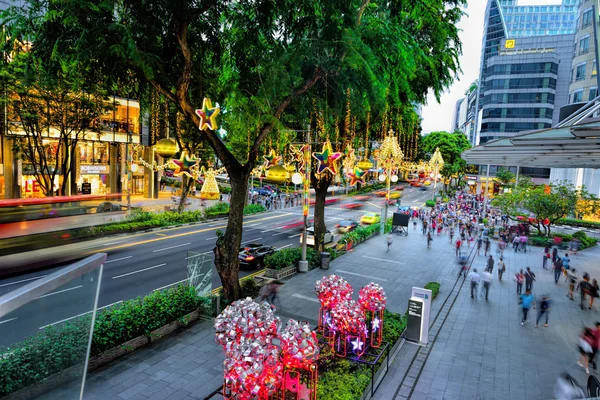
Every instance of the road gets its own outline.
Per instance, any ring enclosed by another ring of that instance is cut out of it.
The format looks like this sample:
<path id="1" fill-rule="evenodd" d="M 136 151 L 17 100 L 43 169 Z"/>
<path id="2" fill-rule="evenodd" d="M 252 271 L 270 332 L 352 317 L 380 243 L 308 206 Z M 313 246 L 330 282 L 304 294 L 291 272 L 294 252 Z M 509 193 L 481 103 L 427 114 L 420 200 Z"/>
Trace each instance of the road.
<path id="1" fill-rule="evenodd" d="M 210 223 L 167 229 L 127 236 L 111 237 L 56 248 L 36 251 L 46 255 L 49 251 L 58 252 L 77 250 L 84 256 L 100 252 L 109 254 L 104 266 L 98 305 L 102 307 L 140 296 L 177 284 L 187 278 L 186 261 L 189 252 L 203 253 L 212 264 L 212 250 L 216 241 L 215 231 L 226 229 L 226 221 L 215 221 Z M 69 283 L 12 315 L 4 316 L 0 322 L 0 345 L 7 344 L 33 334 L 43 327 L 61 322 L 87 312 L 93 308 L 94 281 L 88 277 Z M 270 245 L 279 249 L 298 245 L 301 232 L 302 207 L 295 207 L 245 217 L 242 243 L 258 242 Z M 336 223 L 343 219 L 354 219 L 358 221 L 365 212 L 382 210 L 383 202 L 381 198 L 371 197 L 360 210 L 349 210 L 342 207 L 353 199 L 349 198 L 342 203 L 325 207 L 325 221 L 328 228 L 334 232 Z M 33 280 L 46 275 L 61 267 L 57 267 L 6 279 L 0 281 L 0 296 Z M 421 206 L 432 194 L 431 190 L 423 191 L 407 188 L 403 195 L 402 206 Z M 212 287 L 220 287 L 219 277 L 213 264 Z M 28 257 L 27 253 L 20 253 L 14 257 Z M 240 275 L 244 276 L 252 272 L 242 270 Z M 394 208 L 390 207 L 390 217 Z"/>

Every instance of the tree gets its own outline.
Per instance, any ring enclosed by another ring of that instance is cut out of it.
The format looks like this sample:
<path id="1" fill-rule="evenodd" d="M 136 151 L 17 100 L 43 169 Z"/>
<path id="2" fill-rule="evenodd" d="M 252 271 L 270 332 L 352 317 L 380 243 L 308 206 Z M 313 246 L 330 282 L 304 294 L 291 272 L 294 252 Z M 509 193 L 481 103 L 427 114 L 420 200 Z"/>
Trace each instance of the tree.
<path id="1" fill-rule="evenodd" d="M 422 158 L 428 160 L 438 147 L 444 160 L 444 166 L 441 171 L 441 175 L 446 178 L 457 177 L 458 182 L 466 170 L 467 165 L 465 160 L 460 157 L 463 152 L 471 147 L 470 143 L 465 135 L 459 131 L 452 133 L 441 131 L 437 131 L 429 134 L 422 139 L 422 143 L 420 149 Z"/>
<path id="2" fill-rule="evenodd" d="M 551 224 L 574 213 L 579 203 L 586 202 L 586 211 L 593 213 L 599 209 L 600 203 L 596 197 L 588 192 L 584 187 L 576 189 L 573 184 L 566 182 L 556 182 L 545 185 L 534 186 L 526 183 L 520 184 L 509 192 L 499 195 L 493 200 L 492 204 L 499 207 L 510 218 L 530 225 L 536 228 L 540 236 L 544 229 L 544 235 L 551 236 Z"/>
<path id="3" fill-rule="evenodd" d="M 101 133 L 93 122 L 99 117 L 109 112 L 113 108 L 104 91 L 96 85 L 85 84 L 76 65 L 63 61 L 56 64 L 56 71 L 50 73 L 45 66 L 30 53 L 19 53 L 9 62 L 3 63 L 0 78 L 0 83 L 5 89 L 2 95 L 2 101 L 7 107 L 8 122 L 7 131 L 15 137 L 13 148 L 18 157 L 31 164 L 35 178 L 45 196 L 62 195 L 68 194 L 67 190 L 79 141 L 94 133 Z M 56 182 L 62 174 L 63 180 L 57 186 Z"/>
<path id="4" fill-rule="evenodd" d="M 506 188 L 511 186 L 515 181 L 516 176 L 509 170 L 505 168 L 501 167 L 497 170 L 496 175 L 496 179 L 498 180 L 502 187 Z"/>
<path id="5" fill-rule="evenodd" d="M 12 9 L 5 21 L 12 36 L 27 35 L 33 43 L 33 51 L 49 61 L 58 54 L 91 66 L 106 75 L 108 80 L 131 75 L 155 88 L 192 126 L 199 126 L 199 118 L 194 111 L 205 96 L 218 100 L 223 110 L 221 123 L 226 135 L 224 140 L 215 131 L 199 130 L 199 139 L 209 145 L 226 168 L 232 188 L 228 225 L 215 250 L 215 262 L 227 299 L 237 299 L 240 295 L 237 255 L 241 238 L 244 206 L 249 175 L 256 164 L 264 142 L 274 129 L 289 126 L 296 129 L 305 129 L 314 98 L 329 106 L 336 103 L 334 97 L 351 87 L 363 109 L 383 109 L 387 91 L 394 100 L 393 105 L 425 100 L 428 89 L 432 89 L 437 97 L 453 79 L 458 69 L 460 42 L 455 24 L 463 14 L 464 0 L 432 0 L 413 2 L 372 3 L 368 0 L 235 0 L 194 2 L 182 0 L 157 0 L 149 2 L 106 0 L 90 1 L 27 0 L 27 7 Z M 227 141 L 246 136 L 250 135 L 247 156 L 241 156 L 228 146 Z"/>

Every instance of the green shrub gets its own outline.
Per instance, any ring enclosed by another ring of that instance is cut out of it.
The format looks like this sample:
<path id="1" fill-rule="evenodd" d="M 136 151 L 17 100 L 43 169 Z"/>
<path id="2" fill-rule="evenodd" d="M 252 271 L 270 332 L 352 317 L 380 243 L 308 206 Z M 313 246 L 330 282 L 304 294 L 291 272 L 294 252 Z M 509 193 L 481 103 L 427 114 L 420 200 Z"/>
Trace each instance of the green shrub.
<path id="1" fill-rule="evenodd" d="M 436 204 L 434 200 L 428 200 L 425 202 L 425 206 L 428 207 L 435 207 Z"/>
<path id="2" fill-rule="evenodd" d="M 600 222 L 591 221 L 575 219 L 573 218 L 562 218 L 555 222 L 558 224 L 570 225 L 572 226 L 588 228 L 593 228 L 600 229 Z"/>
<path id="3" fill-rule="evenodd" d="M 349 242 L 356 243 L 361 240 L 365 240 L 370 237 L 374 234 L 378 233 L 380 229 L 380 222 L 375 224 L 370 225 L 363 227 L 364 226 L 359 226 L 353 230 L 342 235 L 338 241 L 338 243 L 345 244 Z"/>
<path id="4" fill-rule="evenodd" d="M 533 246 L 537 246 L 544 247 L 552 240 L 544 236 L 533 236 L 529 238 L 529 244 Z"/>
<path id="5" fill-rule="evenodd" d="M 229 214 L 230 208 L 229 204 L 224 202 L 219 202 L 212 206 L 206 207 L 204 211 L 205 215 L 207 218 L 211 218 L 223 216 Z"/>
<path id="6" fill-rule="evenodd" d="M 260 292 L 260 288 L 252 278 L 248 278 L 250 279 L 246 279 L 241 282 L 241 297 L 244 298 L 249 297 L 253 299 L 254 299 L 259 296 Z"/>
<path id="7" fill-rule="evenodd" d="M 249 215 L 266 211 L 266 209 L 263 205 L 259 204 L 249 204 L 244 207 L 243 215 Z"/>
<path id="8" fill-rule="evenodd" d="M 301 259 L 301 248 L 285 248 L 280 250 L 279 250 L 270 255 L 266 256 L 264 262 L 266 268 L 280 270 L 289 266 L 297 264 Z"/>
<path id="9" fill-rule="evenodd" d="M 231 188 L 230 186 L 226 186 L 218 185 L 220 192 L 224 194 L 230 194 L 232 189 Z"/>
<path id="10" fill-rule="evenodd" d="M 436 282 L 428 282 L 424 287 L 424 288 L 432 291 L 432 301 L 437 296 L 440 290 L 440 284 Z"/>
<path id="11" fill-rule="evenodd" d="M 581 231 L 578 231 L 574 233 L 573 232 L 572 237 L 575 238 L 581 239 L 587 237 L 587 234 L 585 232 Z"/>

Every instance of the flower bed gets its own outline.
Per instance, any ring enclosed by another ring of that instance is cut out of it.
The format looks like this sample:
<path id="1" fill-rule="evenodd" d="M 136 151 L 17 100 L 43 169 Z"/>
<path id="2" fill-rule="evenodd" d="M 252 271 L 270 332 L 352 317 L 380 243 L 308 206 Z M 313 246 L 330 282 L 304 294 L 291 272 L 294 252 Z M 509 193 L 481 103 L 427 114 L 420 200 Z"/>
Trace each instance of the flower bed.
<path id="1" fill-rule="evenodd" d="M 339 239 L 338 244 L 343 245 L 348 243 L 352 243 L 352 247 L 357 244 L 374 236 L 378 234 L 381 228 L 379 223 L 378 223 L 364 227 L 360 226 L 353 230 L 345 234 Z"/>
<path id="2" fill-rule="evenodd" d="M 557 244 L 557 237 L 561 243 L 568 247 L 569 243 L 575 238 L 579 240 L 580 244 L 579 250 L 583 250 L 592 247 L 596 245 L 599 239 L 593 237 L 587 236 L 586 232 L 580 231 L 571 234 L 555 233 L 549 238 L 545 236 L 533 236 L 529 237 L 529 243 L 533 246 L 545 247 L 548 244 L 553 245 Z"/>

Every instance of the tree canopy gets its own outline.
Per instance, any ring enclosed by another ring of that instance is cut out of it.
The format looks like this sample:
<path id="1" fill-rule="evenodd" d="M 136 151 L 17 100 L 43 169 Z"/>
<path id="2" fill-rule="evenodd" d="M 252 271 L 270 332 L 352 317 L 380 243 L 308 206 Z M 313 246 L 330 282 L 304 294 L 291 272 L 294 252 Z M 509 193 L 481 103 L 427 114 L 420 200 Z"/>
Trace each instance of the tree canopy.
<path id="1" fill-rule="evenodd" d="M 436 131 L 427 135 L 422 139 L 420 147 L 421 155 L 424 159 L 428 160 L 438 147 L 444 160 L 444 166 L 440 174 L 447 178 L 457 175 L 464 174 L 467 166 L 466 162 L 460 157 L 463 152 L 471 147 L 470 143 L 467 138 L 463 133 L 458 131 L 453 133 L 449 133 L 444 131 Z"/>

